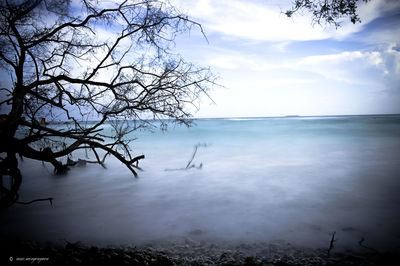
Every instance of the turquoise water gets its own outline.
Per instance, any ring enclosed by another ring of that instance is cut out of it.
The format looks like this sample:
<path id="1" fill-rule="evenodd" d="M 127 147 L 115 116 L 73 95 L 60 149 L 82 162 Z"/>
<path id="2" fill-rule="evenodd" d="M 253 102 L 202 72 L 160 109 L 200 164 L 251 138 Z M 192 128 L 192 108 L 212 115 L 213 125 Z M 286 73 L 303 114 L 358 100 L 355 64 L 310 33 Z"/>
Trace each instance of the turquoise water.
<path id="1" fill-rule="evenodd" d="M 60 241 L 64 239 L 100 244 L 142 244 L 154 241 L 188 238 L 201 241 L 253 242 L 282 240 L 304 246 L 326 247 L 334 230 L 338 239 L 336 246 L 345 248 L 357 247 L 361 236 L 378 249 L 400 247 L 400 116 L 343 116 L 335 117 L 253 118 L 243 119 L 199 119 L 191 129 L 181 126 L 171 127 L 165 133 L 157 130 L 152 133 L 145 131 L 135 132 L 133 136 L 137 138 L 131 145 L 136 154 L 145 154 L 146 159 L 139 164 L 144 169 L 135 180 L 126 168 L 114 159 L 108 161 L 107 170 L 95 165 L 73 169 L 67 177 L 54 177 L 50 166 L 28 160 L 22 162 L 24 181 L 21 191 L 21 201 L 51 196 L 55 199 L 53 209 L 43 202 L 28 206 L 15 206 L 1 214 L 0 229 L 2 233 L 18 235 L 31 239 Z M 204 144 L 199 147 L 193 162 L 197 166 L 202 165 L 201 169 L 178 170 L 187 166 L 195 145 Z"/>

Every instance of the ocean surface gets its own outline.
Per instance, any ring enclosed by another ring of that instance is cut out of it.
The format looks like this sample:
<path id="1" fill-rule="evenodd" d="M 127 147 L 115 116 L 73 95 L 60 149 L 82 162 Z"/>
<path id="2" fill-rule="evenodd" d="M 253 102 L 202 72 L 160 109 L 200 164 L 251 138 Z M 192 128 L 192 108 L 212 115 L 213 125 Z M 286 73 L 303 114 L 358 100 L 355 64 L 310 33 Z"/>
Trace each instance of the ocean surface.
<path id="1" fill-rule="evenodd" d="M 400 247 L 400 116 L 387 116 L 292 117 L 273 118 L 197 119 L 193 127 L 175 126 L 164 132 L 158 130 L 133 132 L 132 136 L 138 138 L 130 144 L 135 154 L 147 156 L 139 164 L 143 169 L 136 180 L 126 167 L 113 158 L 107 161 L 107 169 L 94 165 L 73 168 L 67 176 L 55 176 L 50 165 L 26 159 L 20 162 L 24 180 L 20 192 L 20 201 L 51 197 L 55 198 L 52 207 L 46 202 L 39 202 L 29 205 L 15 205 L 0 213 L 0 234 L 40 241 L 79 241 L 97 245 L 120 244 L 143 245 L 149 243 L 190 239 L 194 241 L 236 243 L 284 241 L 307 247 L 328 247 L 332 234 L 336 232 L 335 248 L 356 248 L 361 238 L 365 239 L 365 244 L 381 250 Z M 196 145 L 200 145 L 192 162 L 196 167 L 184 169 L 192 156 Z"/>

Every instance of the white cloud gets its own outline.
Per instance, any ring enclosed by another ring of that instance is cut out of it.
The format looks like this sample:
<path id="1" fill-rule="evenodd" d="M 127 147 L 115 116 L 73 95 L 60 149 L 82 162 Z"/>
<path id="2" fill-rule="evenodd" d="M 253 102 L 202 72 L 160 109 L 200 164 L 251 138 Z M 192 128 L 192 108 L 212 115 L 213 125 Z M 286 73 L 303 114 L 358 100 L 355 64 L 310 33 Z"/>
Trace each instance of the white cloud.
<path id="1" fill-rule="evenodd" d="M 244 72 L 249 71 L 263 72 L 268 71 L 291 71 L 308 72 L 326 79 L 331 80 L 348 83 L 348 84 L 367 85 L 376 84 L 376 87 L 382 87 L 380 78 L 384 75 L 398 75 L 400 68 L 400 63 L 395 59 L 400 59 L 400 52 L 394 49 L 392 46 L 380 51 L 348 51 L 334 54 L 320 55 L 316 55 L 295 59 L 286 58 L 283 62 L 265 62 L 263 59 L 253 55 L 245 54 L 222 54 L 224 53 L 210 55 L 207 63 L 214 67 L 229 70 L 237 69 Z M 293 83 L 299 81 L 288 76 L 288 84 L 294 79 Z M 276 80 L 275 84 L 282 84 L 280 80 Z M 388 63 L 396 65 L 389 68 Z M 396 73 L 391 69 L 395 68 Z"/>
<path id="2" fill-rule="evenodd" d="M 242 69 L 256 69 L 257 67 L 257 59 L 254 58 L 254 56 L 243 53 L 244 54 L 226 54 L 220 53 L 218 54 L 210 54 L 210 55 L 207 61 L 207 65 L 224 69 L 237 69 L 241 68 Z"/>
<path id="3" fill-rule="evenodd" d="M 303 115 L 317 114 L 321 115 L 326 114 L 386 113 L 395 112 L 399 108 L 389 101 L 396 101 L 384 97 L 397 83 L 393 83 L 393 79 L 400 76 L 393 73 L 400 70 L 394 63 L 400 58 L 400 53 L 394 45 L 381 50 L 361 51 L 350 51 L 325 55 L 317 55 L 294 59 L 288 59 L 284 62 L 279 62 L 264 64 L 261 59 L 251 55 L 229 54 L 211 57 L 217 61 L 228 63 L 229 68 L 220 68 L 225 75 L 224 84 L 229 90 L 216 91 L 211 95 L 217 104 L 216 106 L 203 106 L 199 116 L 253 116 L 298 114 Z"/>
<path id="4" fill-rule="evenodd" d="M 398 79 L 400 76 L 400 46 L 395 44 L 396 43 L 393 43 L 389 44 L 386 50 L 387 55 L 392 58 L 393 66 L 394 70 L 394 74 L 397 75 Z"/>
<path id="5" fill-rule="evenodd" d="M 363 2 L 359 2 L 357 11 L 362 23 L 358 23 L 354 24 L 349 21 L 349 19 L 343 19 L 341 26 L 338 30 L 331 28 L 329 30 L 329 35 L 335 39 L 342 40 L 362 30 L 365 26 L 365 25 L 378 18 L 384 16 L 389 16 L 392 12 L 400 9 L 400 1 L 396 0 L 373 0 L 375 1 Z M 382 35 L 380 35 L 379 38 L 370 36 L 369 39 L 363 39 L 363 41 L 371 42 L 382 41 Z M 398 41 L 399 37 L 392 31 L 391 34 L 387 34 L 386 38 L 394 39 L 393 38 L 395 35 Z"/>
<path id="6" fill-rule="evenodd" d="M 338 39 L 343 39 L 363 29 L 364 25 L 384 14 L 396 9 L 400 9 L 400 1 L 386 0 L 376 0 L 365 3 L 363 2 L 359 3 L 359 14 L 363 23 L 352 24 L 348 19 L 343 19 L 342 25 L 339 29 L 329 26 L 325 28 L 317 25 L 311 26 L 311 19 L 309 14 L 297 14 L 289 19 L 280 11 L 285 10 L 291 6 L 292 1 L 257 1 L 221 0 L 217 1 L 203 0 L 175 0 L 174 4 L 178 6 L 185 12 L 200 22 L 201 22 L 207 33 L 216 32 L 226 35 L 244 39 L 260 41 L 277 41 L 281 42 L 290 41 L 318 40 L 331 38 Z"/>
<path id="7" fill-rule="evenodd" d="M 274 45 L 272 45 L 273 47 L 277 49 L 278 52 L 285 52 L 287 47 L 291 42 L 289 41 L 283 41 L 285 42 L 280 42 Z"/>
<path id="8" fill-rule="evenodd" d="M 212 97 L 218 105 L 205 108 L 205 116 L 243 116 L 283 114 L 334 114 L 394 112 L 399 108 L 384 97 L 395 91 L 400 75 L 399 27 L 394 23 L 387 25 L 388 19 L 372 24 L 366 25 L 377 18 L 390 15 L 391 9 L 400 9 L 400 1 L 376 0 L 360 5 L 359 13 L 363 23 L 352 24 L 347 18 L 343 22 L 343 27 L 336 29 L 311 25 L 311 18 L 300 14 L 291 19 L 286 18 L 281 12 L 290 1 L 252 0 L 247 1 L 229 0 L 212 1 L 208 0 L 175 0 L 180 2 L 182 11 L 187 13 L 202 24 L 211 41 L 209 46 L 205 48 L 201 56 L 191 47 L 187 49 L 190 58 L 192 52 L 196 58 L 201 58 L 202 64 L 211 65 L 217 71 L 222 73 L 223 83 L 229 90 L 229 98 L 226 91 L 213 92 Z M 321 40 L 334 38 L 340 42 L 332 40 L 302 44 L 296 44 L 300 40 Z"/>
<path id="9" fill-rule="evenodd" d="M 230 36 L 247 39 L 261 41 L 275 41 L 298 40 L 321 39 L 328 37 L 321 27 L 311 27 L 308 18 L 302 18 L 296 19 L 296 24 L 292 20 L 285 17 L 281 12 L 280 7 L 276 4 L 272 5 L 267 2 L 262 2 L 230 0 L 231 1 L 224 0 L 211 2 L 207 0 L 201 0 L 194 3 L 184 1 L 183 9 L 188 11 L 189 14 L 195 18 L 200 20 L 207 32 L 218 32 Z"/>
<path id="10" fill-rule="evenodd" d="M 352 84 L 371 84 L 371 82 L 375 83 L 377 81 L 371 81 L 366 72 L 370 70 L 377 71 L 382 73 L 386 70 L 383 61 L 381 53 L 377 51 L 368 52 L 355 51 L 351 52 L 344 52 L 337 54 L 310 56 L 303 59 L 299 62 L 294 64 L 294 68 L 306 70 L 323 76 L 328 79 L 339 81 L 341 81 Z"/>
<path id="11" fill-rule="evenodd" d="M 261 86 L 265 88 L 280 88 L 288 86 L 293 86 L 308 85 L 316 83 L 316 79 L 296 78 L 292 78 L 288 77 L 284 79 L 282 78 L 269 79 L 263 82 L 259 83 L 259 86 Z"/>

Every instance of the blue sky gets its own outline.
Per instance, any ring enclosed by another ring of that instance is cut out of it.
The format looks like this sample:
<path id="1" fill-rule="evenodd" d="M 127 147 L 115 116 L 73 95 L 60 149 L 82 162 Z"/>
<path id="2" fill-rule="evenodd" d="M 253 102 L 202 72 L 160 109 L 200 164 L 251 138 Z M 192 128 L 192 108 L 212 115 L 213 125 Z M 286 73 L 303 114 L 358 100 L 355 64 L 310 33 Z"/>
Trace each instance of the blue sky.
<path id="1" fill-rule="evenodd" d="M 359 12 L 362 23 L 353 24 L 346 20 L 342 21 L 342 27 L 336 29 L 332 26 L 324 26 L 312 25 L 310 16 L 306 13 L 287 18 L 280 12 L 290 6 L 291 1 L 259 0 L 217 0 L 175 0 L 171 2 L 194 20 L 201 23 L 206 33 L 209 43 L 205 40 L 200 31 L 194 30 L 188 35 L 178 38 L 176 49 L 185 58 L 203 66 L 210 66 L 214 73 L 220 76 L 219 83 L 226 87 L 213 90 L 210 94 L 216 105 L 204 97 L 201 108 L 194 117 L 235 117 L 258 116 L 372 114 L 400 113 L 400 1 L 392 0 L 373 0 L 367 4 L 360 3 Z"/>
<path id="2" fill-rule="evenodd" d="M 167 0 L 192 19 L 201 24 L 207 36 L 208 43 L 199 29 L 194 28 L 190 33 L 179 36 L 176 41 L 176 52 L 182 54 L 183 58 L 204 67 L 211 67 L 212 71 L 220 77 L 218 82 L 224 87 L 218 87 L 209 93 L 213 101 L 205 96 L 201 99 L 200 110 L 194 113 L 194 117 L 244 117 L 300 115 L 400 114 L 400 0 L 372 0 L 366 4 L 361 1 L 358 12 L 363 23 L 351 24 L 347 18 L 342 23 L 342 27 L 312 25 L 311 17 L 307 13 L 297 14 L 289 19 L 281 12 L 291 7 L 292 0 Z M 113 34 L 98 27 L 99 36 L 108 37 Z M 5 72 L 1 72 L 2 77 L 0 82 L 3 87 L 6 82 Z"/>

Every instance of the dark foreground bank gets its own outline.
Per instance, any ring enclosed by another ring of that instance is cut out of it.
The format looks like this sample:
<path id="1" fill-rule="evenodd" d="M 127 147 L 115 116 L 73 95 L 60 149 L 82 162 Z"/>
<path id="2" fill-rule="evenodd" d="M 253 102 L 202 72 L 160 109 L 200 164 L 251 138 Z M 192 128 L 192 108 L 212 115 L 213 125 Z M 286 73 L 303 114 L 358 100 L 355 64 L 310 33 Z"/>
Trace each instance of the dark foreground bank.
<path id="1" fill-rule="evenodd" d="M 0 246 L 1 250 L 1 258 L 0 265 L 129 265 L 273 265 L 277 266 L 294 265 L 400 265 L 400 257 L 398 252 L 387 252 L 383 253 L 371 250 L 354 252 L 348 251 L 339 253 L 331 251 L 329 257 L 327 250 L 319 249 L 304 249 L 294 247 L 286 243 L 262 244 L 244 244 L 229 248 L 190 242 L 176 244 L 172 244 L 167 248 L 160 249 L 152 247 L 137 248 L 125 246 L 101 248 L 94 246 L 87 246 L 80 243 L 70 243 L 66 241 L 64 245 L 49 243 L 35 243 L 6 238 L 1 238 Z M 251 253 L 256 255 L 247 256 Z"/>

